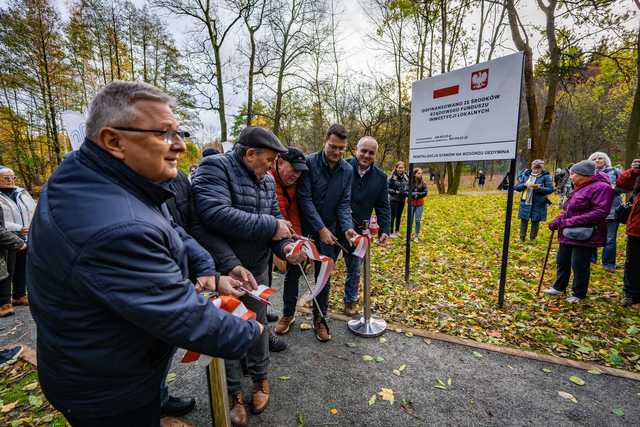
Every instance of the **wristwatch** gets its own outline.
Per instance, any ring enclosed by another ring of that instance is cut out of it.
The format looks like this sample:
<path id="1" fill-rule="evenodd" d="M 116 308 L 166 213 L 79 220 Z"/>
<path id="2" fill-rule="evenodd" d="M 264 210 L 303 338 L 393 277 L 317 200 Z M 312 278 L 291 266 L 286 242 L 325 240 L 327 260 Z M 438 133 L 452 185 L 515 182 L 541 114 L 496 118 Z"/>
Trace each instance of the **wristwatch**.
<path id="1" fill-rule="evenodd" d="M 219 293 L 219 287 L 221 276 L 222 275 L 218 272 L 215 272 L 214 275 L 214 288 L 215 286 L 214 292 Z"/>

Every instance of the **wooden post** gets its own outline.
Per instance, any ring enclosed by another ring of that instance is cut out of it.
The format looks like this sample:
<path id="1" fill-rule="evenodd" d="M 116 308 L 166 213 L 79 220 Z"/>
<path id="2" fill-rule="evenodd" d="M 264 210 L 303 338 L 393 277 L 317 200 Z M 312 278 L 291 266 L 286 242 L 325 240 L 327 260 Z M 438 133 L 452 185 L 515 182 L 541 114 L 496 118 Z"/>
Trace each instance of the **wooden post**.
<path id="1" fill-rule="evenodd" d="M 207 368 L 207 374 L 209 390 L 209 394 L 212 422 L 211 426 L 218 427 L 231 427 L 229 412 L 229 406 L 224 359 L 218 358 L 213 358 Z"/>

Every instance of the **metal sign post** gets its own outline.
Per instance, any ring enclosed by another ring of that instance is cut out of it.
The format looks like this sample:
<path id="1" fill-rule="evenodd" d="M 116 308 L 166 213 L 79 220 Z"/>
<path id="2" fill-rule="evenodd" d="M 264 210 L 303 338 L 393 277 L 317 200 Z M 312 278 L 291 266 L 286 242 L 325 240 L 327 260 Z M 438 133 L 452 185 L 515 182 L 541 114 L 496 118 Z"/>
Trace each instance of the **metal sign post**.
<path id="1" fill-rule="evenodd" d="M 364 259 L 364 269 L 363 267 L 364 285 L 363 289 L 364 297 L 364 305 L 363 309 L 364 313 L 360 316 L 348 321 L 347 325 L 349 330 L 356 335 L 363 337 L 376 337 L 382 335 L 386 329 L 387 325 L 383 319 L 371 317 L 370 296 L 370 279 L 371 275 L 370 256 L 370 252 L 372 236 L 368 235 L 369 242 Z M 365 220 L 363 229 L 367 231 L 369 224 Z"/>

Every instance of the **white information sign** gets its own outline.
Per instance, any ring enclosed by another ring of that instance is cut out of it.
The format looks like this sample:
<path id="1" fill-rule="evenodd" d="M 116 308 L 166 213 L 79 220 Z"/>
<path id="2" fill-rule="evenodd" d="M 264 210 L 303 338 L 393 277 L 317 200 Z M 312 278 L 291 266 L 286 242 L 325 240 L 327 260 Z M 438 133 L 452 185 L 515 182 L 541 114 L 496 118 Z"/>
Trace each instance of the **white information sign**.
<path id="1" fill-rule="evenodd" d="M 516 53 L 511 55 L 423 80 L 415 81 L 412 88 L 411 130 L 409 163 L 510 159 L 515 159 L 521 88 L 523 53 Z"/>
<path id="2" fill-rule="evenodd" d="M 85 138 L 85 116 L 79 112 L 67 110 L 62 112 L 61 115 L 63 127 L 69 138 L 74 151 L 79 149 Z"/>

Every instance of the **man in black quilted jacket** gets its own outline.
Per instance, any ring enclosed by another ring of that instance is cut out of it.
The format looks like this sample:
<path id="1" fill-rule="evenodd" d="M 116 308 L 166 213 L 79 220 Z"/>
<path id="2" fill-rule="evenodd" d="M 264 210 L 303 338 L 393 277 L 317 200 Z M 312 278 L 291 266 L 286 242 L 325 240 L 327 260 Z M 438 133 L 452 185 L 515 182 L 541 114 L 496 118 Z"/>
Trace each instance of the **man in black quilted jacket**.
<path id="1" fill-rule="evenodd" d="M 282 217 L 275 194 L 274 178 L 267 174 L 273 165 L 277 154 L 288 151 L 274 134 L 260 127 L 247 126 L 241 133 L 233 151 L 225 154 L 205 157 L 192 178 L 192 187 L 195 198 L 196 211 L 204 228 L 226 240 L 235 254 L 235 259 L 225 265 L 227 270 L 240 263 L 250 271 L 259 285 L 267 285 L 270 252 L 293 264 L 300 263 L 305 257 L 290 255 L 293 245 L 291 224 Z M 267 370 L 269 362 L 268 332 L 264 331 L 261 337 L 247 353 L 247 366 L 253 381 L 251 409 L 255 415 L 265 410 L 269 400 L 269 386 L 267 378 Z M 231 420 L 234 425 L 241 426 L 248 424 L 241 384 L 242 373 L 239 360 L 225 360 L 227 380 L 231 404 Z M 245 305 L 256 313 L 258 321 L 266 322 L 266 306 L 246 296 L 241 299 Z"/>

